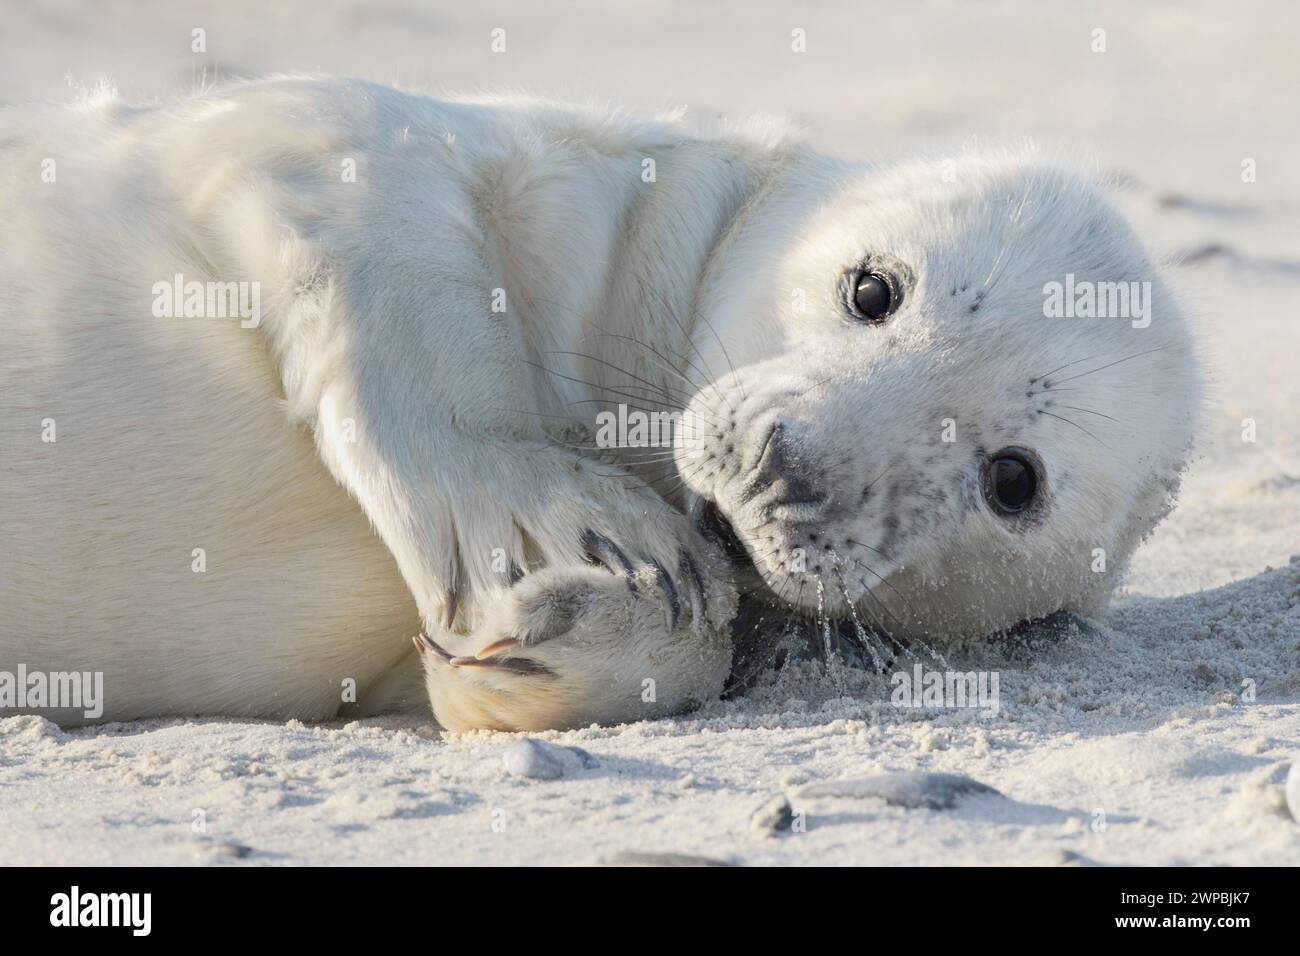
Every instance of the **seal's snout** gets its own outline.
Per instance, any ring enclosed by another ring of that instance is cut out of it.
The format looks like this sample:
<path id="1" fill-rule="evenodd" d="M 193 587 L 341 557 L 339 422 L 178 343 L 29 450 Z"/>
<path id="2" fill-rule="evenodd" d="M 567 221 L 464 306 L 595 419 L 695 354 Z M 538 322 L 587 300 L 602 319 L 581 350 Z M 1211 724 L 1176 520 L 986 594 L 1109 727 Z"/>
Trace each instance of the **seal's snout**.
<path id="1" fill-rule="evenodd" d="M 742 414 L 730 426 L 711 435 L 706 459 L 719 462 L 712 473 L 706 463 L 702 480 L 695 484 L 690 511 L 695 527 L 727 556 L 740 588 L 758 587 L 769 591 L 784 603 L 801 604 L 790 576 L 801 577 L 805 568 L 815 574 L 831 568 L 822 563 L 824 546 L 834 540 L 823 535 L 836 510 L 835 480 L 828 466 L 815 429 L 787 409 L 774 414 L 766 409 L 747 421 Z M 700 475 L 701 466 L 696 465 L 689 477 Z M 819 553 L 810 559 L 813 548 Z"/>
<path id="2" fill-rule="evenodd" d="M 767 510 L 781 509 L 814 512 L 824 507 L 828 501 L 824 486 L 824 474 L 800 440 L 801 425 L 787 418 L 777 418 L 767 429 L 752 455 L 753 463 L 738 497 L 742 504 L 758 503 Z"/>

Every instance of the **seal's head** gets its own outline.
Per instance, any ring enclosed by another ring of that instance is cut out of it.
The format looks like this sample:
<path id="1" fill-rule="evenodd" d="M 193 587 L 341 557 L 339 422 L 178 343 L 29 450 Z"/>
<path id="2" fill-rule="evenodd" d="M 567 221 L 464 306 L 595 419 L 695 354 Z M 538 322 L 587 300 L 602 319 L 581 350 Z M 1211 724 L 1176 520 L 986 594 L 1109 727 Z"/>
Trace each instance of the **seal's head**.
<path id="1" fill-rule="evenodd" d="M 1061 610 L 1093 613 L 1105 602 L 1134 547 L 1168 509 L 1192 438 L 1199 382 L 1189 333 L 1179 309 L 1128 226 L 1093 185 L 1034 156 L 971 156 L 950 164 L 924 163 L 839 177 L 807 214 L 796 201 L 765 203 L 728 251 L 725 275 L 705 288 L 696 340 L 701 365 L 726 374 L 698 391 L 689 405 L 702 434 L 677 453 L 694 519 L 787 605 L 843 613 L 849 606 L 891 634 L 937 638 L 976 636 Z"/>

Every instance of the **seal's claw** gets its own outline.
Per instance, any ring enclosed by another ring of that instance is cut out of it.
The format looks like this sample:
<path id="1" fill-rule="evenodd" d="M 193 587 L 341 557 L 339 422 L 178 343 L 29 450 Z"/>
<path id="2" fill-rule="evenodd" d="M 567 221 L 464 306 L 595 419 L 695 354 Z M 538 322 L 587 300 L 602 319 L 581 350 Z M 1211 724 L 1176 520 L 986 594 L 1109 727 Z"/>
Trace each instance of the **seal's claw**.
<path id="1" fill-rule="evenodd" d="M 657 562 L 652 563 L 657 584 L 667 599 L 667 611 L 666 618 L 667 628 L 669 632 L 675 631 L 681 615 L 681 603 L 677 589 L 667 571 Z"/>
<path id="2" fill-rule="evenodd" d="M 486 667 L 523 674 L 545 676 L 554 676 L 554 672 L 549 668 L 534 660 L 527 658 L 498 657 L 482 659 L 476 657 L 461 656 L 449 658 L 448 663 L 454 667 Z"/>
<path id="3" fill-rule="evenodd" d="M 457 614 L 459 603 L 459 594 L 455 587 L 447 589 L 444 596 L 443 611 L 444 609 L 444 627 L 449 631 L 453 629 Z"/>
<path id="4" fill-rule="evenodd" d="M 484 727 L 511 730 L 574 727 L 597 723 L 645 719 L 675 712 L 721 693 L 732 659 L 731 632 L 722 625 L 734 615 L 736 596 L 727 579 L 708 575 L 698 582 L 676 547 L 655 563 L 627 550 L 635 568 L 637 591 L 629 594 L 624 577 L 601 564 L 569 563 L 541 567 L 487 605 L 474 631 L 462 641 L 446 638 L 455 655 L 442 660 L 426 652 L 422 663 L 439 724 L 450 730 Z M 708 606 L 723 624 L 689 626 L 686 617 L 701 605 L 695 589 L 708 586 Z M 671 699 L 642 700 L 641 680 L 650 675 L 669 677 L 656 683 L 670 687 Z M 708 567 L 696 551 L 691 556 L 702 571 Z"/>
<path id="5" fill-rule="evenodd" d="M 480 649 L 474 656 L 479 660 L 484 660 L 504 651 L 511 649 L 519 648 L 523 646 L 518 639 L 506 637 L 491 643 Z"/>
<path id="6" fill-rule="evenodd" d="M 697 629 L 706 623 L 707 601 L 705 585 L 694 560 L 688 552 L 681 552 L 680 566 L 681 578 L 686 584 L 692 607 L 693 623 Z"/>
<path id="7" fill-rule="evenodd" d="M 412 638 L 418 651 L 423 655 L 426 650 L 430 651 L 437 657 L 446 662 L 450 662 L 454 656 L 447 651 L 422 632 Z"/>
<path id="8" fill-rule="evenodd" d="M 612 540 L 588 528 L 582 536 L 582 545 L 587 554 L 596 562 L 602 564 L 611 572 L 626 578 L 630 590 L 636 593 L 636 585 L 633 579 L 634 571 L 633 565 L 624 552 Z"/>
<path id="9" fill-rule="evenodd" d="M 448 663 L 456 667 L 483 666 L 493 666 L 496 662 L 488 660 L 481 660 L 475 657 L 467 656 L 454 656 L 449 659 Z"/>

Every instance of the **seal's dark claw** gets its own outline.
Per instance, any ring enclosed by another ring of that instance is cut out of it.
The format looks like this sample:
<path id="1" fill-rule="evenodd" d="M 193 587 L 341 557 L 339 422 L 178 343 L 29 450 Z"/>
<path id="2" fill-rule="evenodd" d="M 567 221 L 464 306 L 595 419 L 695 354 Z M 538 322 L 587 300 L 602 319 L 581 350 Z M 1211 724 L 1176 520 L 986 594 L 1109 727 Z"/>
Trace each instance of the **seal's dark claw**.
<path id="1" fill-rule="evenodd" d="M 624 552 L 611 540 L 595 531 L 589 529 L 583 533 L 582 544 L 585 551 L 594 561 L 603 565 L 613 573 L 623 575 L 627 580 L 629 589 L 636 592 L 636 585 L 633 579 L 634 568 Z"/>
<path id="2" fill-rule="evenodd" d="M 454 656 L 447 651 L 422 632 L 412 639 L 422 655 L 426 650 L 430 651 L 437 657 L 445 662 L 450 662 Z"/>
<path id="3" fill-rule="evenodd" d="M 694 621 L 697 627 L 703 626 L 706 622 L 707 602 L 706 592 L 702 578 L 694 561 L 688 553 L 682 552 L 680 561 L 681 577 L 687 584 L 691 599 Z"/>
<path id="4" fill-rule="evenodd" d="M 676 630 L 681 614 L 681 603 L 677 589 L 668 573 L 657 561 L 653 565 L 657 584 L 668 600 L 668 613 L 667 618 L 668 630 L 671 632 Z"/>
<path id="5" fill-rule="evenodd" d="M 449 631 L 453 629 L 457 613 L 459 601 L 459 596 L 455 587 L 448 588 L 444 596 L 444 627 Z"/>

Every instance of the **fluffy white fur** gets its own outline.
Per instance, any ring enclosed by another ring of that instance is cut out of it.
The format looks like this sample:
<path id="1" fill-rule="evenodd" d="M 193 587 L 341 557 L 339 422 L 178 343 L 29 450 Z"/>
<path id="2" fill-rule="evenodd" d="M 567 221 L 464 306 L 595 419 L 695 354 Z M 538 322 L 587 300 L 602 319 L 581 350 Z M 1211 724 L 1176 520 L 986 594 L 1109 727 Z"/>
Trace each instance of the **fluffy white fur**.
<path id="1" fill-rule="evenodd" d="M 412 703 L 422 675 L 410 637 L 423 628 L 423 674 L 436 716 L 445 727 L 539 728 L 663 715 L 718 694 L 727 673 L 736 594 L 716 551 L 683 515 L 705 498 L 717 501 L 754 557 L 779 556 L 819 531 L 846 563 L 834 579 L 863 611 L 906 633 L 974 634 L 1062 608 L 1095 609 L 1139 538 L 1163 512 L 1189 440 L 1197 387 L 1185 327 L 1138 244 L 1089 185 L 1028 155 L 963 156 L 951 184 L 930 161 L 885 171 L 839 163 L 781 139 L 738 133 L 695 137 L 675 121 L 646 123 L 560 105 L 510 100 L 437 101 L 354 80 L 283 78 L 241 84 L 165 108 L 132 108 L 105 94 L 69 107 L 0 110 L 0 484 L 0 667 L 105 671 L 106 719 L 193 713 L 318 718 Z M 622 401 L 659 406 L 670 396 L 708 420 L 704 459 L 681 459 L 681 480 L 659 481 L 671 463 L 585 450 L 596 411 Z M 832 503 L 813 519 L 738 500 L 750 454 L 776 414 L 798 426 L 798 445 Z M 1154 323 L 1139 331 L 1122 320 L 1045 320 L 1040 286 L 1065 274 L 1156 280 Z M 1039 520 L 1018 527 L 992 516 L 976 492 L 979 455 L 1007 445 L 1030 446 L 1047 462 L 1049 498 Z M 263 321 L 154 317 L 152 288 L 178 272 L 188 279 L 260 282 Z M 901 259 L 917 277 L 900 312 L 880 328 L 852 324 L 837 297 L 846 270 L 877 253 Z M 1034 395 L 1033 377 L 1076 361 L 1059 378 L 1124 359 L 1073 384 L 1067 422 L 1035 412 L 1059 396 Z M 784 564 L 759 562 L 771 587 L 810 607 L 814 588 L 794 594 Z M 614 544 L 601 568 L 585 560 L 592 541 Z M 1108 548 L 1108 573 L 1090 571 L 1093 547 Z M 956 419 L 958 443 L 939 443 L 943 418 Z M 885 467 L 881 496 L 857 495 Z"/>

